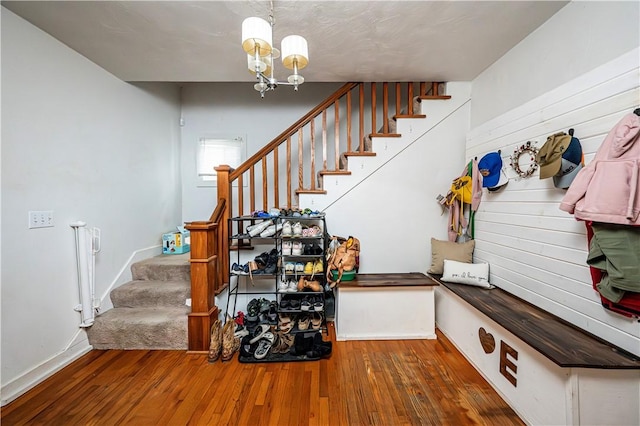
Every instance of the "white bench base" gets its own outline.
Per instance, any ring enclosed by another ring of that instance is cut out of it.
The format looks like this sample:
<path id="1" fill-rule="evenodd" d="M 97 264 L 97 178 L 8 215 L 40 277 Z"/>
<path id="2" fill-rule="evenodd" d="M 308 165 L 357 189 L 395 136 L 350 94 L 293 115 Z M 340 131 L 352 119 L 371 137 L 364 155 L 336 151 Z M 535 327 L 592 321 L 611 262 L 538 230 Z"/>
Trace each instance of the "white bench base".
<path id="1" fill-rule="evenodd" d="M 640 370 L 620 370 L 576 368 L 562 368 L 545 357 L 442 285 L 436 289 L 435 304 L 438 329 L 446 336 L 526 423 L 534 425 L 625 425 L 640 425 Z M 500 371 L 501 356 L 500 351 L 502 341 L 517 352 L 517 360 L 510 356 L 505 357 L 515 366 L 515 370 L 507 368 L 508 374 L 517 380 L 515 387 Z M 496 348 L 492 353 L 485 353 L 479 338 L 479 327 L 493 336 Z"/>

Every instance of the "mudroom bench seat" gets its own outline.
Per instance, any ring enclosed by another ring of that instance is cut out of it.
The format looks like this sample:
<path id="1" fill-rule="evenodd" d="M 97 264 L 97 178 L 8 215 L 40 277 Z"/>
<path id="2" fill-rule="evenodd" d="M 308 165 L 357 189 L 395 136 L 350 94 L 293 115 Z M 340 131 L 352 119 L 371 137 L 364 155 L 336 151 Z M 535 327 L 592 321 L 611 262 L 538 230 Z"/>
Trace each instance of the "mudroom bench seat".
<path id="1" fill-rule="evenodd" d="M 536 425 L 562 424 L 571 425 L 621 425 L 640 424 L 640 358 L 586 332 L 550 313 L 498 288 L 490 289 L 444 282 L 439 275 L 429 275 L 440 284 L 436 291 L 436 323 L 439 328 L 515 410 L 526 423 Z"/>

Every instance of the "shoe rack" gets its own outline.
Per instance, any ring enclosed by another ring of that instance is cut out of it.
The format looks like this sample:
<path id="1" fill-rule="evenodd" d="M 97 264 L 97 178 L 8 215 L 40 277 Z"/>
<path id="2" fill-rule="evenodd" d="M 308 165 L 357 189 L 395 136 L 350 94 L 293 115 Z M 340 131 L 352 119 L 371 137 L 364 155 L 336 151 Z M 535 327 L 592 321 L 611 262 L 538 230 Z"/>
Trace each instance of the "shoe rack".
<path id="1" fill-rule="evenodd" d="M 329 241 L 324 213 L 280 215 L 273 217 L 237 217 L 229 219 L 230 250 L 229 257 L 231 261 L 229 296 L 226 311 L 237 322 L 243 323 L 238 329 L 244 329 L 238 358 L 240 362 L 282 362 L 315 360 L 328 356 L 327 342 L 322 342 L 322 332 L 326 330 L 326 292 L 330 291 L 326 278 L 326 252 Z M 243 305 L 237 301 L 242 297 L 248 302 L 245 311 L 236 310 Z M 252 260 L 244 261 L 250 248 L 255 255 Z"/>

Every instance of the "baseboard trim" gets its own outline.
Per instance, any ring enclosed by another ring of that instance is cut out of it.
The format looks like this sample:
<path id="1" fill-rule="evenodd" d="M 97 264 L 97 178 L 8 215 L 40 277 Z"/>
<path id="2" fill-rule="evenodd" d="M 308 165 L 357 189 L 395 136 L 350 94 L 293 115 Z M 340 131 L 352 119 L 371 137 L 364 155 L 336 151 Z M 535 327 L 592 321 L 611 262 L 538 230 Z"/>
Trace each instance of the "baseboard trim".
<path id="1" fill-rule="evenodd" d="M 91 351 L 93 347 L 89 344 L 85 328 L 79 328 L 66 348 L 49 359 L 31 369 L 0 388 L 0 407 L 8 404 L 74 361 Z M 104 311 L 113 308 L 109 295 L 113 289 L 131 280 L 131 265 L 136 262 L 161 254 L 161 245 L 153 246 L 134 251 L 118 273 L 107 290 L 101 298 L 100 310 Z"/>
<path id="2" fill-rule="evenodd" d="M 1 399 L 0 405 L 3 406 L 13 401 L 43 381 L 92 350 L 92 348 L 89 344 L 84 330 L 78 330 L 74 343 L 70 345 L 61 352 L 9 383 L 5 385 L 0 389 Z M 84 335 L 84 339 L 77 339 L 80 335 Z"/>

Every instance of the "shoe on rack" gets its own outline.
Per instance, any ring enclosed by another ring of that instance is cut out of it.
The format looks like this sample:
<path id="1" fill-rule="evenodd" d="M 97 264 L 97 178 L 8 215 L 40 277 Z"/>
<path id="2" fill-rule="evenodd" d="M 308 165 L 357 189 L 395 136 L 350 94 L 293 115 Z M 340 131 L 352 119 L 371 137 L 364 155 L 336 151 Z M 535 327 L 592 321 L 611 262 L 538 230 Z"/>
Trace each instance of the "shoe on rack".
<path id="1" fill-rule="evenodd" d="M 257 299 L 253 299 L 248 303 L 247 308 L 247 313 L 246 317 L 247 321 L 251 322 L 255 322 L 258 321 L 258 317 L 260 312 L 260 303 Z"/>
<path id="2" fill-rule="evenodd" d="M 266 324 L 259 324 L 253 331 L 250 342 L 251 344 L 255 343 L 262 338 L 265 334 L 266 333 L 270 331 L 270 326 Z"/>
<path id="3" fill-rule="evenodd" d="M 264 230 L 260 233 L 260 237 L 265 238 L 271 237 L 275 235 L 279 232 L 280 232 L 282 228 L 282 224 L 276 224 L 278 225 L 272 224 L 274 225 L 270 225 Z"/>
<path id="4" fill-rule="evenodd" d="M 266 229 L 273 223 L 271 219 L 258 223 L 260 224 L 253 225 L 247 228 L 248 232 L 251 237 L 256 237 Z"/>
<path id="5" fill-rule="evenodd" d="M 288 221 L 285 221 L 282 225 L 282 232 L 281 236 L 284 237 L 291 237 L 293 234 L 292 224 Z"/>
<path id="6" fill-rule="evenodd" d="M 269 212 L 268 212 L 271 217 L 279 217 L 281 213 L 281 210 L 277 208 L 273 208 L 269 209 Z"/>
<path id="7" fill-rule="evenodd" d="M 306 312 L 311 310 L 312 305 L 309 299 L 305 297 L 300 303 L 300 308 L 301 310 Z"/>
<path id="8" fill-rule="evenodd" d="M 302 242 L 298 241 L 296 241 L 292 243 L 292 255 L 297 256 L 303 255 L 303 246 Z"/>
<path id="9" fill-rule="evenodd" d="M 288 283 L 289 283 L 289 292 L 297 292 L 297 283 L 295 280 L 291 279 Z"/>
<path id="10" fill-rule="evenodd" d="M 304 291 L 321 292 L 322 290 L 322 286 L 318 281 L 314 280 L 307 280 L 303 275 L 298 282 L 297 289 L 299 291 Z"/>
<path id="11" fill-rule="evenodd" d="M 307 262 L 305 265 L 304 269 L 304 273 L 307 275 L 309 275 L 313 274 L 314 270 L 314 263 L 312 262 Z"/>
<path id="12" fill-rule="evenodd" d="M 300 222 L 296 222 L 292 227 L 293 236 L 296 237 L 301 237 L 302 235 L 302 226 Z"/>
<path id="13" fill-rule="evenodd" d="M 282 353 L 280 354 L 288 353 L 290 349 L 294 342 L 294 335 L 284 333 L 281 331 L 276 333 L 276 341 L 272 347 L 271 350 L 272 353 Z"/>
<path id="14" fill-rule="evenodd" d="M 292 262 L 288 262 L 286 263 L 285 264 L 285 273 L 294 273 L 295 269 L 295 264 Z"/>
<path id="15" fill-rule="evenodd" d="M 298 320 L 298 329 L 304 331 L 309 329 L 310 323 L 310 319 L 308 315 L 301 315 L 299 319 Z"/>
<path id="16" fill-rule="evenodd" d="M 293 345 L 290 349 L 290 354 L 296 356 L 306 355 L 307 352 L 313 349 L 314 338 L 310 336 L 305 338 L 305 333 L 297 333 L 295 336 Z"/>
<path id="17" fill-rule="evenodd" d="M 249 268 L 248 264 L 246 264 L 242 266 L 234 262 L 231 268 L 231 273 L 235 275 L 248 275 L 249 273 Z"/>
<path id="18" fill-rule="evenodd" d="M 316 333 L 313 338 L 313 342 L 312 349 L 306 353 L 307 357 L 311 359 L 323 358 L 330 357 L 332 350 L 332 342 L 327 342 L 323 341 L 321 333 Z"/>
<path id="19" fill-rule="evenodd" d="M 271 301 L 270 304 L 269 310 L 267 314 L 267 318 L 268 318 L 270 324 L 277 325 L 278 316 L 277 315 L 278 309 L 278 305 L 276 301 Z"/>
<path id="20" fill-rule="evenodd" d="M 289 286 L 288 281 L 284 280 L 280 280 L 278 283 L 277 291 L 281 293 L 283 293 L 288 292 Z"/>
<path id="21" fill-rule="evenodd" d="M 323 264 L 321 259 L 318 259 L 314 262 L 313 267 L 313 272 L 314 274 L 323 272 Z"/>
<path id="22" fill-rule="evenodd" d="M 290 241 L 283 241 L 282 244 L 282 254 L 283 256 L 287 256 L 292 255 L 292 242 Z"/>
<path id="23" fill-rule="evenodd" d="M 304 271 L 304 264 L 301 262 L 297 262 L 295 265 L 295 272 L 298 273 L 303 273 Z"/>
<path id="24" fill-rule="evenodd" d="M 314 312 L 311 316 L 311 328 L 315 330 L 316 330 L 320 329 L 322 324 L 323 318 L 322 314 L 317 312 Z"/>
<path id="25" fill-rule="evenodd" d="M 322 312 L 324 308 L 324 304 L 321 297 L 317 297 L 314 301 L 313 306 L 313 310 L 316 312 Z"/>
<path id="26" fill-rule="evenodd" d="M 280 313 L 278 316 L 278 328 L 282 333 L 286 334 L 290 332 L 293 327 L 294 323 L 294 322 L 291 317 L 290 314 L 286 314 Z"/>
<path id="27" fill-rule="evenodd" d="M 305 287 L 305 284 L 306 280 L 304 276 L 301 276 L 298 281 L 297 284 L 296 289 L 299 293 L 300 292 L 304 291 Z"/>
<path id="28" fill-rule="evenodd" d="M 263 337 L 259 340 L 253 356 L 257 359 L 263 359 L 267 356 L 270 351 L 272 346 L 275 341 L 275 336 L 272 332 L 268 332 L 263 335 Z"/>

